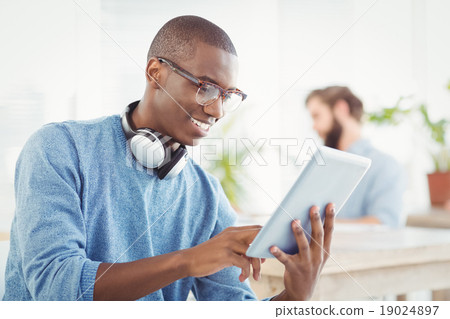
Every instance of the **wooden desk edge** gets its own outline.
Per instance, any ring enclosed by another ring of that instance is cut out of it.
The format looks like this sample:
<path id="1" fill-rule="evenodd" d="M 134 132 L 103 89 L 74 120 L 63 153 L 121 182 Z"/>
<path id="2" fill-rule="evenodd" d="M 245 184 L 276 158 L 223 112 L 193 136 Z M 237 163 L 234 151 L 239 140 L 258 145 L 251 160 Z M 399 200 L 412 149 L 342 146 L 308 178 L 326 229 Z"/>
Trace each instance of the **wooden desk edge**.
<path id="1" fill-rule="evenodd" d="M 329 258 L 323 269 L 322 274 L 332 275 L 330 274 L 341 273 L 344 269 L 347 271 L 360 271 L 368 269 L 390 267 L 402 264 L 403 266 L 410 265 L 414 265 L 418 263 L 439 262 L 443 262 L 450 261 L 450 245 L 446 244 L 424 247 L 411 247 L 404 249 L 395 249 L 388 251 L 368 251 L 348 252 L 340 251 L 335 253 L 331 252 L 331 258 Z M 262 266 L 262 274 L 267 276 L 282 277 L 284 273 L 284 266 L 275 259 L 267 259 Z M 416 253 L 420 250 L 420 254 Z"/>

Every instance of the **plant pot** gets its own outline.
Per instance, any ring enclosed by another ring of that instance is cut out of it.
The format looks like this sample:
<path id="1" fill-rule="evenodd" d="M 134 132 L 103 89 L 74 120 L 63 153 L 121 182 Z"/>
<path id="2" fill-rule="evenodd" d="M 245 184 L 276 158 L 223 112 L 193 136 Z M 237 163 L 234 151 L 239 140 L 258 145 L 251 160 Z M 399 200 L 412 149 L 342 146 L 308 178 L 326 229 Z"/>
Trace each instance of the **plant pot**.
<path id="1" fill-rule="evenodd" d="M 444 206 L 446 202 L 450 200 L 450 171 L 448 172 L 436 172 L 428 175 L 428 180 L 430 199 L 432 206 Z"/>

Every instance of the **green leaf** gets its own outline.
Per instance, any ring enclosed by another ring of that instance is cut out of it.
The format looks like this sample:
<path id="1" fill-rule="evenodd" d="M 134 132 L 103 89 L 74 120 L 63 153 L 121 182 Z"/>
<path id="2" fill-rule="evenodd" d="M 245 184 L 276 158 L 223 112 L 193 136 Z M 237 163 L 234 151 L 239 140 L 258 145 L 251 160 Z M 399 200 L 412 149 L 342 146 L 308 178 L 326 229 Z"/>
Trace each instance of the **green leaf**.
<path id="1" fill-rule="evenodd" d="M 400 97 L 394 106 L 392 107 L 383 108 L 381 111 L 377 112 L 368 113 L 366 114 L 368 121 L 377 124 L 381 125 L 385 124 L 392 125 L 397 125 L 407 117 L 411 113 L 412 109 L 411 108 L 405 109 L 400 108 L 400 104 L 404 97 Z"/>

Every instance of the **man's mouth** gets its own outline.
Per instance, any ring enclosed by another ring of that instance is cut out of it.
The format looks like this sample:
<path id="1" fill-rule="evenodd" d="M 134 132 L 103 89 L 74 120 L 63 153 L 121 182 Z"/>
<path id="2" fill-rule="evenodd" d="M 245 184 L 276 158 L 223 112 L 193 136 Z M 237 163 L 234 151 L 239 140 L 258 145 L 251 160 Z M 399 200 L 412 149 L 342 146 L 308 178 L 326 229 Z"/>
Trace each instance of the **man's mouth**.
<path id="1" fill-rule="evenodd" d="M 197 126 L 206 131 L 208 131 L 211 126 L 212 125 L 201 122 L 197 120 L 192 117 L 190 118 L 193 123 Z"/>

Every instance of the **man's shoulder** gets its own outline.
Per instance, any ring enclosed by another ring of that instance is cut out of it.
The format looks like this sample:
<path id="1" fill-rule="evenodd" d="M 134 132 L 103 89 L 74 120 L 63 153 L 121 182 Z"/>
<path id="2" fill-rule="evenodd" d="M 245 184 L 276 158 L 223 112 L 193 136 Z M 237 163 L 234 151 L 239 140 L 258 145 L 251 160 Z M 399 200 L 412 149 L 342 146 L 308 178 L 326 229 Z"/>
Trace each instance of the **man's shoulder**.
<path id="1" fill-rule="evenodd" d="M 120 119 L 118 115 L 113 115 L 109 116 L 104 116 L 99 118 L 87 120 L 71 120 L 58 123 L 52 123 L 48 125 L 56 125 L 62 127 L 72 134 L 75 135 L 87 136 L 89 134 L 108 133 L 114 131 L 120 124 Z"/>
<path id="2" fill-rule="evenodd" d="M 113 130 L 115 121 L 118 121 L 118 115 L 112 115 L 90 120 L 70 120 L 59 122 L 52 122 L 44 125 L 32 134 L 29 139 L 28 144 L 30 141 L 34 144 L 37 142 L 48 142 L 46 144 L 54 144 L 60 142 L 66 142 L 71 139 L 78 138 L 91 139 L 96 134 L 100 133 L 104 134 Z"/>
<path id="3" fill-rule="evenodd" d="M 377 148 L 373 147 L 370 151 L 369 155 L 372 159 L 372 161 L 376 163 L 374 164 L 379 164 L 384 166 L 391 165 L 398 167 L 399 165 L 398 161 L 392 155 L 385 152 Z"/>
<path id="4" fill-rule="evenodd" d="M 365 154 L 359 154 L 367 157 L 372 160 L 371 168 L 369 172 L 376 176 L 381 177 L 399 178 L 403 173 L 402 167 L 395 157 L 369 144 L 369 145 L 366 149 Z"/>
<path id="5" fill-rule="evenodd" d="M 21 153 L 22 157 L 29 158 L 39 157 L 46 158 L 62 157 L 64 156 L 76 157 L 80 149 L 90 148 L 91 144 L 104 142 L 114 139 L 114 131 L 118 130 L 114 123 L 116 121 L 120 122 L 117 116 L 108 116 L 92 120 L 53 122 L 44 125 L 36 131 L 29 137 L 24 146 Z"/>
<path id="6" fill-rule="evenodd" d="M 374 146 L 368 139 L 362 138 L 353 144 L 349 151 L 352 153 L 370 158 L 373 162 L 373 164 L 378 162 L 387 164 L 388 163 L 397 163 L 396 159 L 391 155 L 387 153 L 382 151 L 378 148 Z"/>

